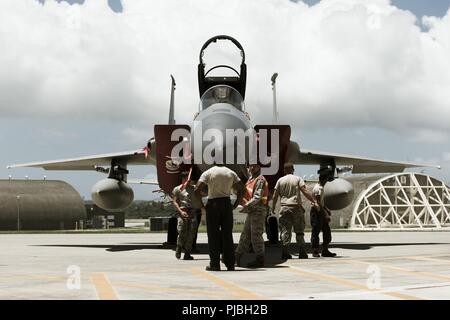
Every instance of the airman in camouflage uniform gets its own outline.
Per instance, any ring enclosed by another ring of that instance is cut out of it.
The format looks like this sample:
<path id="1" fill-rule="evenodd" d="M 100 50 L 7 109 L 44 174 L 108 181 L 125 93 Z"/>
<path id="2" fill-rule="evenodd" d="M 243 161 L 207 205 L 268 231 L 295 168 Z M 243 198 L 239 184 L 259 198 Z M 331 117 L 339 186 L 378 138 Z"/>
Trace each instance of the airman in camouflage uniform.
<path id="1" fill-rule="evenodd" d="M 261 170 L 260 166 L 256 164 L 248 166 L 251 176 L 246 184 L 246 190 L 241 211 L 248 214 L 245 221 L 244 228 L 241 234 L 239 243 L 235 252 L 237 266 L 241 266 L 241 258 L 243 254 L 249 252 L 251 245 L 256 255 L 256 259 L 248 264 L 247 267 L 252 268 L 257 268 L 264 267 L 264 253 L 265 249 L 264 244 L 263 234 L 265 226 L 265 219 L 267 212 L 268 185 L 266 179 L 260 174 Z"/>
<path id="2" fill-rule="evenodd" d="M 201 210 L 202 205 L 201 200 L 194 192 L 195 186 L 195 181 L 185 181 L 184 183 L 174 188 L 172 195 L 173 195 L 173 202 L 178 214 L 178 224 L 177 226 L 178 234 L 176 252 L 176 258 L 180 260 L 182 251 L 185 253 L 183 260 L 194 260 L 191 255 L 192 245 L 196 233 L 197 223 L 196 216 Z M 183 172 L 181 175 L 183 180 L 187 179 L 188 174 Z"/>
<path id="3" fill-rule="evenodd" d="M 311 235 L 311 241 L 314 257 L 320 257 L 319 250 L 319 235 L 321 231 L 323 238 L 322 249 L 322 257 L 335 257 L 336 253 L 331 252 L 327 249 L 332 239 L 331 230 L 329 224 L 331 220 L 331 211 L 326 207 L 324 199 L 324 187 L 330 177 L 329 168 L 323 168 L 317 172 L 320 174 L 319 181 L 314 187 L 312 193 L 316 200 L 320 206 L 320 211 L 313 207 L 311 207 L 310 215 L 312 228 Z"/>
<path id="4" fill-rule="evenodd" d="M 281 246 L 282 250 L 281 259 L 291 259 L 292 257 L 288 251 L 288 245 L 290 244 L 292 235 L 292 227 L 296 235 L 296 240 L 299 250 L 299 258 L 304 260 L 308 258 L 305 248 L 304 232 L 305 226 L 305 219 L 304 215 L 305 211 L 303 207 L 300 193 L 304 193 L 302 194 L 311 201 L 314 207 L 318 207 L 318 204 L 309 191 L 307 190 L 305 182 L 299 177 L 294 175 L 294 166 L 290 163 L 286 163 L 284 166 L 284 170 L 285 176 L 281 177 L 277 182 L 274 189 L 273 202 L 273 206 L 272 211 L 274 211 L 278 198 L 280 198 L 280 215 L 279 222 Z"/>

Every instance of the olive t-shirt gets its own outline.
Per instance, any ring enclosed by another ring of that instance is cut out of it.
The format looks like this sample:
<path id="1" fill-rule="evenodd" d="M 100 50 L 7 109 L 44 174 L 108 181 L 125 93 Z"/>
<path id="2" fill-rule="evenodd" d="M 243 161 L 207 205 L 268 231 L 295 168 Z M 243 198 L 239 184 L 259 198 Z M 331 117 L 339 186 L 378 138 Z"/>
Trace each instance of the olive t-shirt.
<path id="1" fill-rule="evenodd" d="M 194 186 L 188 184 L 184 190 L 181 190 L 182 185 L 180 185 L 174 188 L 173 192 L 173 196 L 176 196 L 178 205 L 181 207 L 192 209 L 201 209 L 202 207 L 202 203 L 201 198 L 200 198 L 195 194 L 194 190 Z"/>
<path id="2" fill-rule="evenodd" d="M 280 178 L 275 185 L 275 189 L 278 190 L 280 199 L 280 206 L 295 206 L 302 203 L 300 192 L 300 188 L 306 185 L 302 178 L 299 177 L 292 174 L 288 174 Z"/>
<path id="3" fill-rule="evenodd" d="M 240 180 L 236 173 L 230 169 L 226 167 L 222 166 L 214 166 L 206 171 L 200 176 L 199 181 L 205 183 L 208 187 L 208 199 L 221 198 L 230 196 L 232 187 L 236 183 L 240 181 Z"/>

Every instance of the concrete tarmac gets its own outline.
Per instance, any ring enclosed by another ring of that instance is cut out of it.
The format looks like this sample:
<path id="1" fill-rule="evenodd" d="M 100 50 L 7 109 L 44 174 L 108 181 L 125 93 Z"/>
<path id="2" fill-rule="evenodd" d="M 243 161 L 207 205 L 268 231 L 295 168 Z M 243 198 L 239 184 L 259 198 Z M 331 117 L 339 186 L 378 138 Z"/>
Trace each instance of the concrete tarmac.
<path id="1" fill-rule="evenodd" d="M 161 244 L 167 239 L 165 233 L 112 234 L 0 234 L 0 299 L 220 299 L 425 299 L 450 299 L 450 232 L 334 232 L 332 250 L 338 254 L 338 258 L 312 258 L 304 260 L 297 259 L 295 245 L 290 246 L 295 259 L 281 261 L 279 248 L 271 246 L 266 247 L 267 267 L 256 270 L 238 268 L 234 271 L 207 272 L 204 267 L 209 263 L 206 234 L 199 234 L 199 253 L 194 255 L 195 261 L 176 260 L 173 247 Z M 254 256 L 250 254 L 243 261 L 249 262 Z M 239 240 L 239 234 L 234 234 L 235 242 Z M 309 242 L 310 233 L 304 237 Z"/>

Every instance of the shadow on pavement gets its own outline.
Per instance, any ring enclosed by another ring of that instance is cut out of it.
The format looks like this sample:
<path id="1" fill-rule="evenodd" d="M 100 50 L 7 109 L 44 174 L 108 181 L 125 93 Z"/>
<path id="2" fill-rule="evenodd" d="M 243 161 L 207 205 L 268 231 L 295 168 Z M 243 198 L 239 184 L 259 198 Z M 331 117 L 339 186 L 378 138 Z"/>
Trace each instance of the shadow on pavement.
<path id="1" fill-rule="evenodd" d="M 109 252 L 119 252 L 137 250 L 170 250 L 172 255 L 175 250 L 175 245 L 166 243 L 123 243 L 125 244 L 113 245 L 100 245 L 78 244 L 64 245 L 60 244 L 50 245 L 35 245 L 41 247 L 81 248 L 104 249 Z M 369 250 L 375 247 L 413 246 L 422 245 L 439 245 L 445 243 L 333 243 L 330 247 L 330 249 L 363 250 Z M 265 256 L 265 268 L 284 268 L 284 266 L 280 265 L 286 261 L 281 259 L 281 251 L 278 245 L 266 243 Z M 195 260 L 209 261 L 208 252 L 208 243 L 199 243 L 197 246 L 197 250 L 192 253 Z M 254 253 L 244 254 L 241 261 L 244 266 L 254 259 Z M 296 244 L 290 244 L 289 250 L 295 260 L 298 256 L 298 250 Z M 312 252 L 310 244 L 306 244 L 306 249 L 308 253 Z M 335 258 L 342 258 L 342 255 Z M 256 269 L 246 269 L 249 270 L 258 270 Z"/>

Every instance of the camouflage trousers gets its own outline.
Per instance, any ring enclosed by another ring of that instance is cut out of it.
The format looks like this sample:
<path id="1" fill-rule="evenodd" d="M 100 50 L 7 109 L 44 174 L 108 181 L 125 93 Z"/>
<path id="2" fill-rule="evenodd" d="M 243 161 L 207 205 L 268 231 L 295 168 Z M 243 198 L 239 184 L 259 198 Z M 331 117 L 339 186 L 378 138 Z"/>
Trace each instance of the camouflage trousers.
<path id="1" fill-rule="evenodd" d="M 265 227 L 265 218 L 268 210 L 264 207 L 258 207 L 248 213 L 245 221 L 244 228 L 241 234 L 240 238 L 239 243 L 236 250 L 236 254 L 242 254 L 246 253 L 250 251 L 250 244 L 253 248 L 254 252 L 258 255 L 263 255 L 265 250 L 264 243 L 263 235 Z"/>
<path id="2" fill-rule="evenodd" d="M 283 246 L 289 245 L 291 241 L 292 231 L 292 227 L 296 235 L 296 241 L 300 248 L 304 248 L 305 246 L 304 234 L 305 224 L 305 217 L 304 215 L 305 211 L 303 207 L 296 207 L 282 206 L 280 212 L 279 224 L 280 234 L 280 239 Z"/>
<path id="3" fill-rule="evenodd" d="M 183 219 L 178 216 L 177 232 L 178 230 L 177 247 L 185 252 L 190 253 L 192 249 L 192 246 L 195 235 L 197 224 L 195 217 L 191 218 Z"/>

